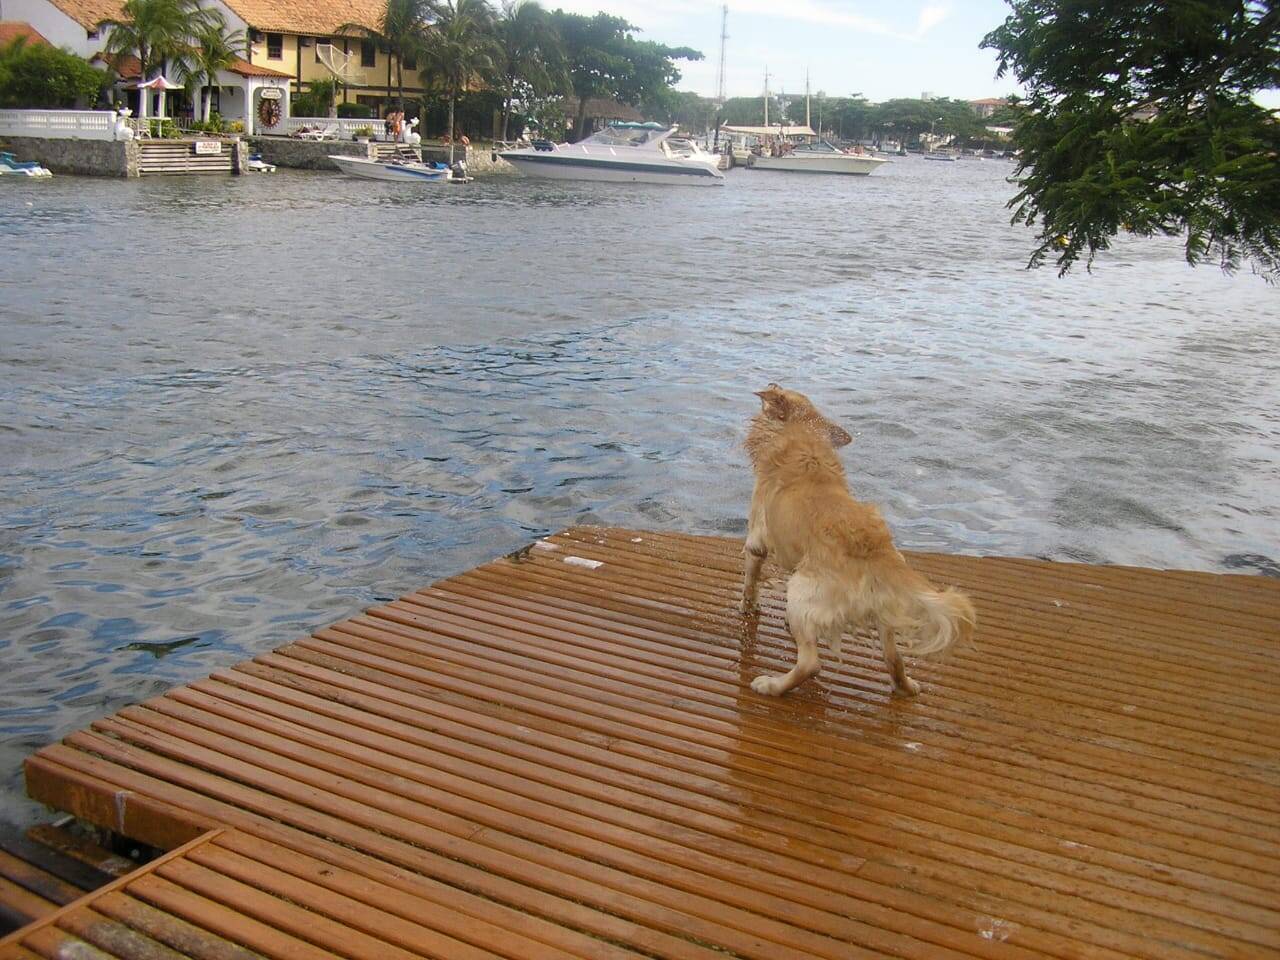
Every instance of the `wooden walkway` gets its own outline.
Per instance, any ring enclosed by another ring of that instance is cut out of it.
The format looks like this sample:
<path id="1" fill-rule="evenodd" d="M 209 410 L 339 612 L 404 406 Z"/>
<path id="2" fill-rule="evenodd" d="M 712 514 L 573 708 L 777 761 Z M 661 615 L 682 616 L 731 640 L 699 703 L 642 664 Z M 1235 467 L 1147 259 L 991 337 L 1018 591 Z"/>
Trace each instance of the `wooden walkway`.
<path id="1" fill-rule="evenodd" d="M 879 656 L 867 645 L 847 644 L 845 662 L 781 701 L 752 694 L 749 678 L 791 660 L 775 583 L 754 630 L 734 610 L 741 566 L 739 541 L 583 527 L 318 632 L 311 637 L 104 719 L 28 760 L 27 787 L 37 799 L 172 853 L 0 943 L 0 960 L 47 958 L 443 958 L 675 958 L 681 960 L 844 958 L 1255 958 L 1280 955 L 1280 582 L 1256 578 L 931 555 L 910 558 L 932 578 L 969 589 L 980 610 L 977 641 L 938 664 L 915 666 L 925 691 L 915 700 L 893 700 Z"/>

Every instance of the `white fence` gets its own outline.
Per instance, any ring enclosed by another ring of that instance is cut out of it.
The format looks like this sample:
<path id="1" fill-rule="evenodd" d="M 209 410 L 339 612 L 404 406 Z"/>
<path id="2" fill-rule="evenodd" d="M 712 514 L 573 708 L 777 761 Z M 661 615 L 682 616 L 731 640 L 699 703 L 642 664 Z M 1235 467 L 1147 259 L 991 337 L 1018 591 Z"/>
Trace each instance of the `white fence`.
<path id="1" fill-rule="evenodd" d="M 116 115 L 110 111 L 35 110 L 6 109 L 0 111 L 0 136 L 70 139 L 113 140 Z"/>
<path id="2" fill-rule="evenodd" d="M 259 126 L 258 133 L 270 135 L 290 135 L 302 128 L 326 130 L 336 127 L 333 132 L 337 139 L 350 140 L 362 129 L 372 130 L 375 139 L 382 140 L 386 139 L 384 121 L 379 118 L 341 118 L 289 117 L 283 119 L 273 127 L 269 128 Z"/>

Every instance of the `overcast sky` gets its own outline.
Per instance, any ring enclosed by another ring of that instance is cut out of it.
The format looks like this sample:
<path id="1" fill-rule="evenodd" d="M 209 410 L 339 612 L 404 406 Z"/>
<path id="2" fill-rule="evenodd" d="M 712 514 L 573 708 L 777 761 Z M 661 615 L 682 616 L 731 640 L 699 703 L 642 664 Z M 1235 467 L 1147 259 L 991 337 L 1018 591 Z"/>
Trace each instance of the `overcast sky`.
<path id="1" fill-rule="evenodd" d="M 807 69 L 814 89 L 835 97 L 859 93 L 876 102 L 897 97 L 918 97 L 924 92 L 963 99 L 1002 96 L 1017 90 L 1012 80 L 995 80 L 996 59 L 991 51 L 977 49 L 983 35 L 1001 23 L 1009 10 L 1003 0 L 730 0 L 725 84 L 729 96 L 759 96 L 767 65 L 771 91 L 803 94 Z M 590 14 L 600 10 L 619 15 L 643 29 L 642 38 L 702 50 L 705 60 L 679 64 L 684 77 L 678 87 L 712 97 L 716 92 L 722 2 L 707 0 L 544 0 L 545 6 Z"/>

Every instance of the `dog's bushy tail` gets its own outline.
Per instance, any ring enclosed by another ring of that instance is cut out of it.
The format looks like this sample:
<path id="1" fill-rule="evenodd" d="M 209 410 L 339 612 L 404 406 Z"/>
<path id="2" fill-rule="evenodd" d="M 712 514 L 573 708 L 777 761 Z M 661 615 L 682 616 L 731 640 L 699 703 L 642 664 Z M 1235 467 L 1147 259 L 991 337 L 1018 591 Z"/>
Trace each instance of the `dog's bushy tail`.
<path id="1" fill-rule="evenodd" d="M 922 611 L 918 628 L 901 637 L 900 642 L 903 651 L 913 656 L 928 656 L 941 653 L 958 643 L 967 642 L 972 636 L 976 621 L 976 614 L 972 603 L 966 594 L 954 588 L 936 590 L 926 582 L 914 588 L 912 597 L 918 610 Z"/>

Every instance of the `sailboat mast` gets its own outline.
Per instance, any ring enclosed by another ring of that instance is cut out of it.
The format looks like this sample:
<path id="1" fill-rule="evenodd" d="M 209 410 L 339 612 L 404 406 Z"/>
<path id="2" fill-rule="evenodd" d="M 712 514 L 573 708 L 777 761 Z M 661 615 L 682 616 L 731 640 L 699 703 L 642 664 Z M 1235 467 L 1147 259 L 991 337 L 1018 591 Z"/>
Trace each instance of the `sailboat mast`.
<path id="1" fill-rule="evenodd" d="M 811 128 L 810 103 L 810 86 L 809 71 L 806 69 L 806 127 Z"/>
<path id="2" fill-rule="evenodd" d="M 764 125 L 766 129 L 769 125 L 769 90 L 768 86 L 769 74 L 766 64 L 764 78 L 764 93 L 763 97 L 764 113 Z"/>
<path id="3" fill-rule="evenodd" d="M 727 20 L 729 9 L 726 3 L 722 8 L 722 27 L 720 39 L 720 54 L 717 81 L 717 106 L 722 110 L 726 101 L 726 76 L 725 72 L 726 60 L 726 51 L 728 35 L 727 30 Z"/>

